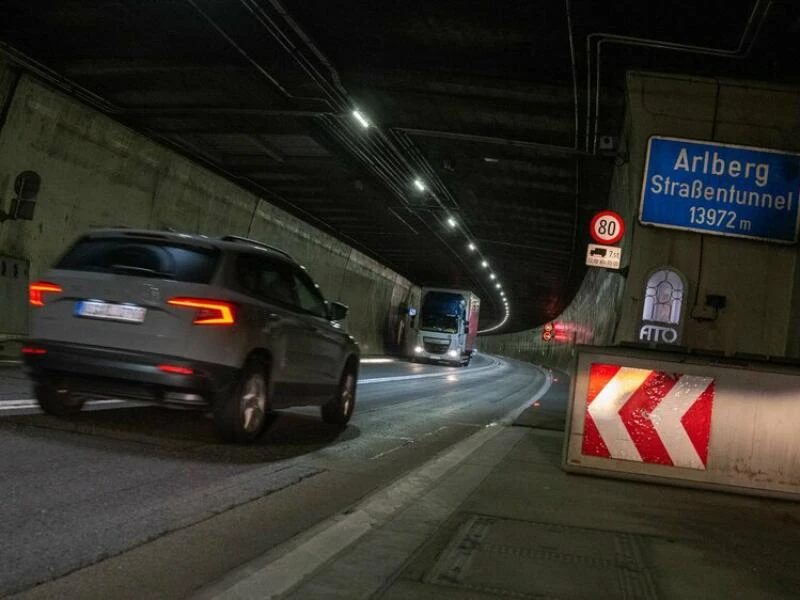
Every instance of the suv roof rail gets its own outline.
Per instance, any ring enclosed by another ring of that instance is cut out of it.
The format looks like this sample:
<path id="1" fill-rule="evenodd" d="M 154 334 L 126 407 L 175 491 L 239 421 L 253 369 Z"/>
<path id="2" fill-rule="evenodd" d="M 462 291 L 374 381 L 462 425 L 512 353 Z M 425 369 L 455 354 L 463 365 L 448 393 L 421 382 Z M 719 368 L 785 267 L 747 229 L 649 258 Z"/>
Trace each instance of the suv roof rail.
<path id="1" fill-rule="evenodd" d="M 252 245 L 278 253 L 292 260 L 294 260 L 292 256 L 288 252 L 262 242 L 241 236 L 233 235 L 226 235 L 219 238 L 223 241 L 246 243 Z"/>

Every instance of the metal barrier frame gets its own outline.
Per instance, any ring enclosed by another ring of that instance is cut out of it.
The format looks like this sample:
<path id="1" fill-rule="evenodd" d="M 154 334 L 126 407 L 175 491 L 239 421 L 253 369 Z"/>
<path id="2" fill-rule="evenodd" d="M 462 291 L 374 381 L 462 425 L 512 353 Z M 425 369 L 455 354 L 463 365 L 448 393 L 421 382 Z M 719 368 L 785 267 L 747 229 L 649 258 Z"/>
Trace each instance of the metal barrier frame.
<path id="1" fill-rule="evenodd" d="M 562 467 L 566 472 L 800 501 L 800 367 L 797 360 L 781 358 L 728 357 L 701 353 L 667 351 L 630 347 L 602 347 L 580 346 L 571 385 L 562 455 Z M 692 375 L 714 376 L 715 384 L 706 469 L 687 468 L 623 459 L 602 457 L 582 454 L 590 369 L 593 362 Z"/>

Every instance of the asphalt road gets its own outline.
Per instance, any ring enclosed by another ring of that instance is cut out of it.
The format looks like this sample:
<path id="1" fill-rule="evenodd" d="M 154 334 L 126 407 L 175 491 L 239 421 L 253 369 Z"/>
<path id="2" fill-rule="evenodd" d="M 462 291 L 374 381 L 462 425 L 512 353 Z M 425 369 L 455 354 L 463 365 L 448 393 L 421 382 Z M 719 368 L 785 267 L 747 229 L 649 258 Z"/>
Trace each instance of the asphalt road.
<path id="1" fill-rule="evenodd" d="M 62 597 L 182 598 L 327 518 L 343 512 L 359 500 L 544 392 L 550 380 L 538 367 L 479 355 L 467 369 L 396 362 L 362 364 L 355 415 L 344 430 L 323 424 L 316 408 L 285 411 L 258 443 L 244 447 L 219 443 L 210 420 L 197 413 L 112 402 L 98 404 L 68 420 L 41 415 L 31 401 L 29 385 L 21 372 L 0 370 L 0 572 L 0 597 L 18 593 L 20 598 L 53 597 L 55 588 Z"/>

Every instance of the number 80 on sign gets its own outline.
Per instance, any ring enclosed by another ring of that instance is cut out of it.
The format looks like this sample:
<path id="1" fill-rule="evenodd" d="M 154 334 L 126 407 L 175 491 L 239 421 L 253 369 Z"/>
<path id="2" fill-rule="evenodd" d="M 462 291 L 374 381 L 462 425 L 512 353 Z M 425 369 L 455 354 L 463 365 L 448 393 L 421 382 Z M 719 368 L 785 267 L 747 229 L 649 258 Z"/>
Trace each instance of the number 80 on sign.
<path id="1" fill-rule="evenodd" d="M 610 210 L 598 212 L 593 218 L 590 225 L 590 232 L 592 237 L 597 243 L 608 245 L 617 243 L 622 239 L 624 232 L 624 222 L 620 215 Z"/>

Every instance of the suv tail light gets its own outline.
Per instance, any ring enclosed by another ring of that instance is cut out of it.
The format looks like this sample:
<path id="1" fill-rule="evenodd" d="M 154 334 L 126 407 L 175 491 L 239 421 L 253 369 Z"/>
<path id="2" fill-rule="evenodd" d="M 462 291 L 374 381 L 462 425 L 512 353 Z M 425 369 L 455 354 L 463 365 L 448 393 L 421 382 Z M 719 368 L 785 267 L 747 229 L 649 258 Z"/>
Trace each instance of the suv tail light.
<path id="1" fill-rule="evenodd" d="M 162 364 L 158 365 L 158 369 L 163 372 L 171 374 L 188 375 L 194 374 L 194 370 L 190 368 L 176 365 Z"/>
<path id="2" fill-rule="evenodd" d="M 21 347 L 21 353 L 28 355 L 43 355 L 47 354 L 47 350 L 42 348 L 32 347 L 26 347 Z"/>
<path id="3" fill-rule="evenodd" d="M 176 297 L 168 300 L 168 304 L 180 307 L 195 309 L 196 313 L 193 323 L 199 325 L 233 325 L 235 322 L 235 305 L 229 302 L 218 300 L 199 298 Z"/>
<path id="4" fill-rule="evenodd" d="M 64 290 L 58 285 L 50 282 L 38 281 L 29 285 L 29 300 L 31 305 L 39 307 L 44 306 L 44 297 L 45 293 L 60 293 Z"/>

